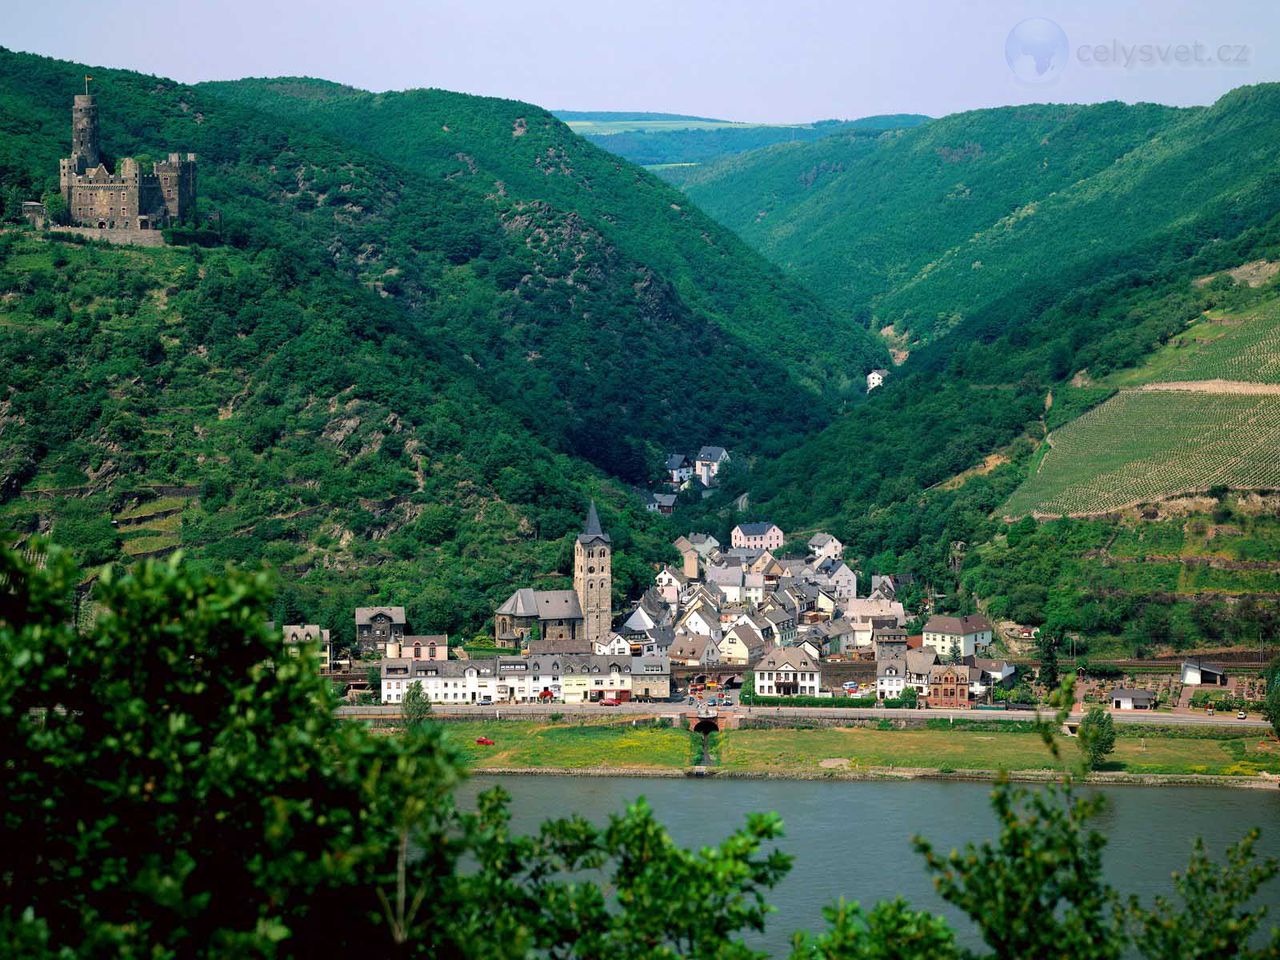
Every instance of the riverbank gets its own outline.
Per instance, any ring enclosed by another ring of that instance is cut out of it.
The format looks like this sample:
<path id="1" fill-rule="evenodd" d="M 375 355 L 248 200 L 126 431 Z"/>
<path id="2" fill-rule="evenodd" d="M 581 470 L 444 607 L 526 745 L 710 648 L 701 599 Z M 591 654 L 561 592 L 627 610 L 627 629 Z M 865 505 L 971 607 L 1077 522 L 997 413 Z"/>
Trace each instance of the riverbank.
<path id="1" fill-rule="evenodd" d="M 857 780 L 929 779 L 992 780 L 1003 770 L 1014 780 L 1042 783 L 1058 777 L 1038 733 L 983 728 L 887 730 L 863 727 L 779 728 L 731 730 L 712 735 L 709 763 L 700 768 L 702 737 L 679 728 L 637 721 L 615 722 L 459 721 L 443 724 L 449 738 L 476 774 L 681 778 L 695 775 L 732 779 Z M 1173 729 L 1118 737 L 1116 749 L 1103 769 L 1091 775 L 1090 782 L 1113 784 L 1228 786 L 1280 790 L 1280 745 L 1272 738 L 1228 730 L 1187 732 Z M 1069 761 L 1077 759 L 1074 741 L 1062 743 Z M 482 738 L 495 741 L 490 745 L 475 742 Z"/>

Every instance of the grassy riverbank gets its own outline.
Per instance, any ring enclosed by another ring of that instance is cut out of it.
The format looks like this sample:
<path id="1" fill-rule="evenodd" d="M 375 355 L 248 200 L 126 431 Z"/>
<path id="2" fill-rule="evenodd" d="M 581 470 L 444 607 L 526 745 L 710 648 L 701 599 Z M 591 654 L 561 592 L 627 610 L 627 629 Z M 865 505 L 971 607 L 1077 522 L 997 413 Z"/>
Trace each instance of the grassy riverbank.
<path id="1" fill-rule="evenodd" d="M 1039 735 L 1031 732 L 957 728 L 892 730 L 852 727 L 823 727 L 808 729 L 745 729 L 724 732 L 717 737 L 718 770 L 725 774 L 808 777 L 829 774 L 906 770 L 962 774 L 969 771 L 1045 771 L 1053 768 Z M 682 729 L 598 721 L 557 723 L 515 720 L 511 721 L 458 721 L 445 724 L 451 738 L 475 770 L 624 768 L 630 772 L 676 772 L 690 767 L 701 739 Z M 1262 773 L 1280 774 L 1280 743 L 1258 731 L 1204 730 L 1191 735 L 1182 730 L 1153 730 L 1121 736 L 1103 771 L 1136 775 L 1194 775 L 1249 777 Z M 478 736 L 495 740 L 493 747 L 475 744 Z M 1064 744 L 1069 759 L 1075 760 L 1074 743 Z"/>

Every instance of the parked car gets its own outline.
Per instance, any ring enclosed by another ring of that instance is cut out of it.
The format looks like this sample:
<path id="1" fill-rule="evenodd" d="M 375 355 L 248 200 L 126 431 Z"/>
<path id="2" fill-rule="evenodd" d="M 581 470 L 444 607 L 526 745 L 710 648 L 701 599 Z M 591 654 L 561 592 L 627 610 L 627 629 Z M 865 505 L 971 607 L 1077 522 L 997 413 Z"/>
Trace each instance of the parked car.
<path id="1" fill-rule="evenodd" d="M 1247 719 L 1247 714 L 1243 709 L 1237 713 L 1237 719 L 1243 720 Z"/>
<path id="2" fill-rule="evenodd" d="M 494 741 L 487 737 L 481 737 L 476 738 L 475 743 L 479 745 L 491 746 L 494 745 Z"/>
<path id="3" fill-rule="evenodd" d="M 622 702 L 616 698 L 608 697 L 600 700 L 599 704 L 603 706 L 617 706 Z"/>
<path id="4" fill-rule="evenodd" d="M 851 691 L 858 690 L 860 685 L 857 681 L 847 681 L 842 684 L 842 688 L 847 691 Z"/>
<path id="5" fill-rule="evenodd" d="M 721 702 L 723 706 L 730 707 L 734 706 L 734 702 L 730 697 L 725 697 Z"/>
<path id="6" fill-rule="evenodd" d="M 485 696 L 480 699 L 479 703 L 483 706 L 493 705 L 493 699 L 489 696 Z"/>

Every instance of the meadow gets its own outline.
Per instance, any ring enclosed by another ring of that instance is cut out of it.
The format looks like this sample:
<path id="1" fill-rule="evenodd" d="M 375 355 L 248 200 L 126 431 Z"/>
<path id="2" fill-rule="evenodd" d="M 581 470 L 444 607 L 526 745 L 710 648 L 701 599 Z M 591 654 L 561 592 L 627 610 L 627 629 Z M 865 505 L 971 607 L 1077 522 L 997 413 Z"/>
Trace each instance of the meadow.
<path id="1" fill-rule="evenodd" d="M 895 730 L 854 727 L 742 729 L 723 732 L 715 739 L 718 768 L 726 773 L 810 776 L 827 772 L 822 761 L 847 760 L 846 770 L 926 769 L 948 771 L 996 770 L 1031 771 L 1054 768 L 1038 732 L 960 727 Z M 607 720 L 582 722 L 575 718 L 553 723 L 518 720 L 448 721 L 443 728 L 473 769 L 546 768 L 581 769 L 608 767 L 661 771 L 683 770 L 692 764 L 701 740 L 686 730 Z M 1280 747 L 1270 738 L 1228 730 L 1199 731 L 1193 737 L 1156 730 L 1147 735 L 1124 730 L 1105 769 L 1132 773 L 1195 774 L 1237 776 L 1280 771 Z M 1076 761 L 1074 744 L 1065 743 L 1066 760 Z M 475 743 L 478 736 L 494 740 L 493 747 Z"/>

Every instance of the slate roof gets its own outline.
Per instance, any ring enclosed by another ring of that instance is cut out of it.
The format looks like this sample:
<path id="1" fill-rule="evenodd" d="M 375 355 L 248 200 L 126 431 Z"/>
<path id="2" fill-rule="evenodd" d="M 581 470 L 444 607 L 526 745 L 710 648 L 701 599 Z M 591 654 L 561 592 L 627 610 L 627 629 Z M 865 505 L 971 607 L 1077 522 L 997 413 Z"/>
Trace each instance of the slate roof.
<path id="1" fill-rule="evenodd" d="M 387 606 L 383 607 L 359 607 L 355 609 L 355 624 L 360 625 L 370 624 L 375 616 L 381 613 L 386 615 L 393 623 L 402 624 L 406 623 L 405 610 L 404 606 Z"/>
<path id="2" fill-rule="evenodd" d="M 766 651 L 754 669 L 758 670 L 770 671 L 790 669 L 795 670 L 820 670 L 821 666 L 820 662 L 816 661 L 804 649 L 797 647 L 773 647 Z"/>
<path id="3" fill-rule="evenodd" d="M 727 458 L 727 452 L 723 447 L 715 446 L 702 446 L 697 455 L 697 460 L 717 462 Z"/>
<path id="4" fill-rule="evenodd" d="M 578 537 L 578 541 L 585 544 L 597 541 L 606 543 L 610 542 L 610 536 L 602 531 L 594 499 L 590 504 L 583 532 Z"/>
<path id="5" fill-rule="evenodd" d="M 768 531 L 776 526 L 772 521 L 754 522 L 742 523 L 737 526 L 738 531 L 744 536 L 751 537 L 764 536 Z"/>
<path id="6" fill-rule="evenodd" d="M 924 632 L 963 636 L 992 630 L 992 626 L 989 620 L 981 615 L 973 615 L 958 617 L 935 615 L 924 625 Z"/>
<path id="7" fill-rule="evenodd" d="M 666 463 L 666 470 L 677 470 L 685 468 L 689 465 L 689 459 L 683 454 L 673 453 L 668 456 Z"/>

